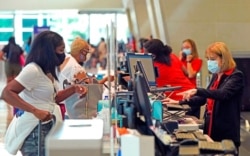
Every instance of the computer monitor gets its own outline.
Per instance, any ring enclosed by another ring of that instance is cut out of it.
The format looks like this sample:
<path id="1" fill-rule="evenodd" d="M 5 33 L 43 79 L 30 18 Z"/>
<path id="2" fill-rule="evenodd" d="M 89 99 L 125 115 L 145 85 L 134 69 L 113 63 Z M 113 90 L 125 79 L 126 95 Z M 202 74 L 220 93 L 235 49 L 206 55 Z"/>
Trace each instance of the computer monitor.
<path id="1" fill-rule="evenodd" d="M 144 81 L 145 85 L 144 90 L 145 88 L 146 92 L 150 92 L 149 80 L 148 79 L 144 68 L 142 64 L 141 60 L 137 60 L 136 65 L 136 72 L 137 72 L 141 73 L 143 77 L 142 80 Z"/>
<path id="2" fill-rule="evenodd" d="M 128 69 L 132 80 L 133 79 L 135 78 L 136 66 L 138 60 L 140 60 L 145 70 L 146 75 L 150 86 L 156 86 L 156 80 L 155 69 L 153 63 L 153 59 L 151 54 L 135 53 L 127 53 L 126 60 L 127 58 Z"/>
<path id="3" fill-rule="evenodd" d="M 138 106 L 140 107 L 140 108 L 136 110 L 140 110 L 140 115 L 143 115 L 147 126 L 152 126 L 153 124 L 152 125 L 151 108 L 151 104 L 148 97 L 147 92 L 145 89 L 145 81 L 143 75 L 139 72 L 135 74 L 135 81 L 134 90 L 137 97 Z"/>
<path id="4" fill-rule="evenodd" d="M 145 89 L 147 92 L 156 93 L 158 92 L 173 91 L 181 88 L 181 86 L 162 87 L 150 86 L 149 82 L 151 82 L 148 79 L 146 72 L 142 63 L 142 61 L 138 60 L 137 59 L 136 68 L 136 72 L 140 72 L 143 76 L 143 80 L 145 83 Z M 155 87 L 153 88 L 150 87 Z"/>

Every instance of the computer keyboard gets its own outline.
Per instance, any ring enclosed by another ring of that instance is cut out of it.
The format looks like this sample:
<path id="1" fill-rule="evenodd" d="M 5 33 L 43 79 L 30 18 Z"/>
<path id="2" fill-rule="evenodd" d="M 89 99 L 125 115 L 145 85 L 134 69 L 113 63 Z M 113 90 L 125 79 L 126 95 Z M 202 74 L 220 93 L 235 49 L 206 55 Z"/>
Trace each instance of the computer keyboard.
<path id="1" fill-rule="evenodd" d="M 198 144 L 199 148 L 202 154 L 203 153 L 218 153 L 233 154 L 237 151 L 236 150 L 234 143 L 230 140 L 223 140 L 220 142 L 215 142 L 199 141 Z"/>
<path id="2" fill-rule="evenodd" d="M 151 93 L 160 92 L 172 91 L 177 90 L 183 87 L 179 86 L 175 86 L 167 87 L 160 87 L 152 86 L 151 85 L 150 90 Z"/>
<path id="3" fill-rule="evenodd" d="M 170 110 L 181 110 L 186 111 L 191 109 L 189 105 L 185 105 L 171 104 L 167 104 L 167 109 Z"/>
<path id="4" fill-rule="evenodd" d="M 206 141 L 207 139 L 202 132 L 198 131 L 197 131 L 193 132 L 193 133 L 198 140 L 202 141 Z"/>
<path id="5" fill-rule="evenodd" d="M 175 136 L 177 141 L 181 141 L 187 139 L 196 139 L 196 138 L 193 133 L 187 133 L 189 132 L 185 133 L 187 132 L 181 132 L 179 133 L 175 133 Z"/>
<path id="6" fill-rule="evenodd" d="M 203 141 L 199 141 L 198 143 L 199 149 L 206 153 L 211 152 L 223 152 L 222 144 L 219 142 L 211 142 Z"/>
<path id="7" fill-rule="evenodd" d="M 198 131 L 191 131 L 189 132 L 176 132 L 175 135 L 177 141 L 179 141 L 187 139 L 194 139 L 198 141 L 207 141 L 207 139 L 203 134 L 202 132 Z"/>

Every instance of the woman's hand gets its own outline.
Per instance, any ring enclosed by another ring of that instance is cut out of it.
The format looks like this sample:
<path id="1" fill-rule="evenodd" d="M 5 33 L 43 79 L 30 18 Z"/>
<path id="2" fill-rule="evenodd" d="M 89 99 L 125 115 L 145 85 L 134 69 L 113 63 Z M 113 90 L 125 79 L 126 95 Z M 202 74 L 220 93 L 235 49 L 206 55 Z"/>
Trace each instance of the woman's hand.
<path id="1" fill-rule="evenodd" d="M 191 55 L 187 55 L 186 60 L 188 62 L 192 61 L 193 57 L 193 55 L 189 54 Z"/>
<path id="2" fill-rule="evenodd" d="M 112 75 L 108 76 L 107 75 L 104 79 L 107 81 L 110 79 L 111 82 L 114 81 L 115 77 Z"/>
<path id="3" fill-rule="evenodd" d="M 182 95 L 183 96 L 183 100 L 185 100 L 189 101 L 189 99 L 197 93 L 197 89 L 191 89 L 177 94 L 175 95 Z"/>
<path id="4" fill-rule="evenodd" d="M 162 103 L 163 104 L 167 104 L 165 105 L 170 104 L 179 104 L 179 101 L 171 99 L 172 98 L 166 98 L 161 101 Z"/>
<path id="5" fill-rule="evenodd" d="M 75 88 L 75 93 L 76 93 L 80 94 L 80 98 L 84 97 L 87 93 L 88 90 L 85 86 L 81 85 L 76 85 L 74 86 Z"/>
<path id="6" fill-rule="evenodd" d="M 33 113 L 37 118 L 43 122 L 51 120 L 53 116 L 52 115 L 50 112 L 44 110 L 36 109 L 35 109 Z"/>
<path id="7" fill-rule="evenodd" d="M 90 83 L 89 77 L 88 76 L 86 72 L 82 71 L 80 72 L 78 72 L 78 73 L 74 75 L 75 82 L 76 84 L 80 84 L 84 82 L 85 83 L 87 84 Z"/>

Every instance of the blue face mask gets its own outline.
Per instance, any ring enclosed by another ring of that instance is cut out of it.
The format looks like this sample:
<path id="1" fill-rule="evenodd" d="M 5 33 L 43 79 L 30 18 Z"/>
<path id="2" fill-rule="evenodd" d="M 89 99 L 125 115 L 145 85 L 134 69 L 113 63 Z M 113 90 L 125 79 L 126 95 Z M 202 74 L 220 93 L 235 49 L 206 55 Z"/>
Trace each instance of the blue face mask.
<path id="1" fill-rule="evenodd" d="M 215 60 L 208 60 L 207 63 L 208 69 L 211 73 L 215 74 L 213 73 L 219 73 L 220 71 L 220 67 L 218 66 L 218 62 Z"/>
<path id="2" fill-rule="evenodd" d="M 182 50 L 184 54 L 189 55 L 191 54 L 191 49 L 186 49 L 186 48 Z"/>

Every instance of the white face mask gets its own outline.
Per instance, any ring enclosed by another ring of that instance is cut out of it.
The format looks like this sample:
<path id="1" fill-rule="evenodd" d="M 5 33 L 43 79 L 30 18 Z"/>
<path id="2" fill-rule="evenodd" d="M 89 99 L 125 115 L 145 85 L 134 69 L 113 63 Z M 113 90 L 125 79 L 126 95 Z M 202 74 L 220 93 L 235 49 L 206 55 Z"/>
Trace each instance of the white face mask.
<path id="1" fill-rule="evenodd" d="M 184 54 L 189 55 L 191 54 L 191 49 L 188 48 L 188 49 L 185 48 L 182 50 Z"/>
<path id="2" fill-rule="evenodd" d="M 220 72 L 220 68 L 218 64 L 218 61 L 214 60 L 208 60 L 207 63 L 208 69 L 211 73 L 215 74 L 213 73 L 219 73 Z"/>

